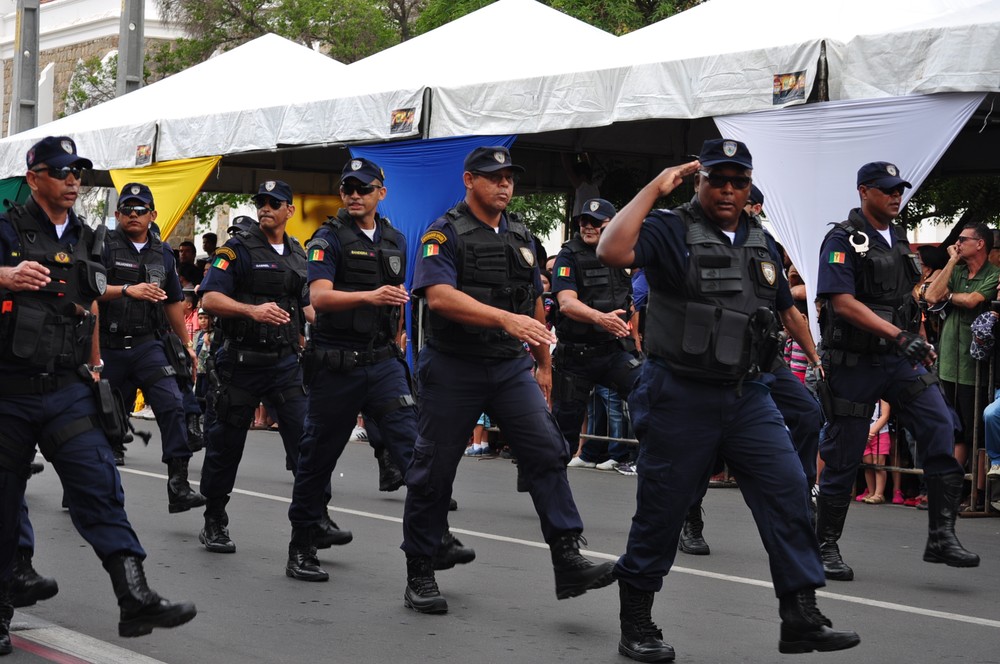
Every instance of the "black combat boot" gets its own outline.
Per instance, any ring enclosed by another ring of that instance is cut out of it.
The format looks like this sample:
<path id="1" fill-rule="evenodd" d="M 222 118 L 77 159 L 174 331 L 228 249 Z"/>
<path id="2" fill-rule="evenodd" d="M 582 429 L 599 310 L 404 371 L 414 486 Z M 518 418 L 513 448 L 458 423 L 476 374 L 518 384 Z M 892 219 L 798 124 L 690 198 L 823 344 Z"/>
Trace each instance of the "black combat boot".
<path id="1" fill-rule="evenodd" d="M 218 553 L 234 553 L 236 549 L 235 544 L 230 538 L 227 527 L 229 522 L 225 507 L 229 500 L 228 496 L 221 498 L 207 500 L 204 516 L 205 524 L 199 535 L 199 540 L 208 551 Z"/>
<path id="2" fill-rule="evenodd" d="M 853 569 L 844 562 L 841 556 L 837 542 L 841 536 L 849 505 L 851 500 L 850 496 L 825 496 L 821 494 L 817 498 L 817 534 L 825 577 L 830 580 L 851 581 L 854 577 Z"/>
<path id="3" fill-rule="evenodd" d="M 125 449 L 124 444 L 116 443 L 112 444 L 112 448 L 114 460 L 116 466 L 120 467 L 125 465 Z"/>
<path id="4" fill-rule="evenodd" d="M 13 608 L 10 595 L 10 585 L 9 581 L 0 581 L 0 656 L 11 654 L 13 650 L 9 632 L 10 624 L 13 614 Z"/>
<path id="5" fill-rule="evenodd" d="M 613 582 L 612 571 L 613 566 L 611 562 L 596 564 L 583 557 L 579 552 L 580 542 L 586 545 L 586 541 L 579 533 L 570 532 L 557 536 L 550 544 L 551 553 L 555 574 L 557 599 L 565 599 L 581 595 L 588 590 L 604 587 Z"/>
<path id="6" fill-rule="evenodd" d="M 168 499 L 168 510 L 170 514 L 188 511 L 192 508 L 206 505 L 205 497 L 192 489 L 188 479 L 188 472 L 189 458 L 175 458 L 167 460 L 168 472 L 168 481 L 167 485 Z"/>
<path id="7" fill-rule="evenodd" d="M 352 531 L 339 529 L 336 523 L 332 521 L 328 512 L 324 509 L 323 515 L 320 520 L 313 528 L 312 536 L 314 545 L 318 549 L 325 549 L 350 543 L 353 539 Z"/>
<path id="8" fill-rule="evenodd" d="M 710 555 L 710 548 L 703 536 L 704 522 L 702 516 L 702 500 L 698 500 L 688 511 L 678 542 L 678 550 L 691 555 Z"/>
<path id="9" fill-rule="evenodd" d="M 16 551 L 12 579 L 9 585 L 10 598 L 14 607 L 19 608 L 33 605 L 38 601 L 50 599 L 58 593 L 58 585 L 55 579 L 39 575 L 32 565 L 32 553 L 31 549 L 20 547 Z"/>
<path id="10" fill-rule="evenodd" d="M 618 648 L 619 653 L 639 662 L 667 662 L 675 660 L 675 650 L 662 640 L 662 632 L 651 619 L 651 611 L 655 593 L 642 591 L 619 579 L 621 637 Z"/>
<path id="11" fill-rule="evenodd" d="M 375 456 L 378 462 L 379 470 L 379 491 L 386 492 L 392 492 L 397 490 L 404 485 L 404 481 L 402 473 L 393 460 L 389 451 L 385 446 L 375 451 Z"/>
<path id="12" fill-rule="evenodd" d="M 923 560 L 932 563 L 942 563 L 955 567 L 977 567 L 980 562 L 979 556 L 965 549 L 958 540 L 954 530 L 963 487 L 963 476 L 957 472 L 953 474 L 925 476 L 928 492 L 928 508 L 929 532 Z"/>
<path id="13" fill-rule="evenodd" d="M 824 652 L 842 650 L 854 647 L 860 643 L 860 638 L 854 631 L 833 631 L 831 621 L 820 612 L 816 605 L 815 589 L 809 589 L 786 594 L 779 598 L 779 615 L 782 621 L 780 631 L 779 652 L 786 654 L 808 653 L 815 651 Z"/>
<path id="14" fill-rule="evenodd" d="M 435 553 L 432 560 L 432 566 L 435 571 L 439 571 L 453 568 L 457 564 L 466 564 L 472 562 L 476 556 L 474 549 L 470 547 L 464 547 L 460 541 L 451 533 L 450 529 L 445 531 L 438 549 Z"/>
<path id="15" fill-rule="evenodd" d="M 194 604 L 190 602 L 171 603 L 149 588 L 145 577 L 141 559 L 137 555 L 126 553 L 119 553 L 113 555 L 103 563 L 111 578 L 120 609 L 119 635 L 123 637 L 135 637 L 151 633 L 154 628 L 167 628 L 179 626 L 194 618 L 197 612 Z"/>
<path id="16" fill-rule="evenodd" d="M 404 593 L 404 602 L 405 606 L 421 613 L 442 614 L 447 612 L 448 608 L 446 599 L 441 595 L 435 580 L 431 557 L 407 557 L 407 586 Z"/>
<path id="17" fill-rule="evenodd" d="M 194 413 L 186 414 L 186 424 L 188 439 L 188 449 L 193 453 L 200 451 L 204 448 L 204 437 L 202 425 L 202 416 Z"/>
<path id="18" fill-rule="evenodd" d="M 43 463 L 36 461 L 31 461 L 30 464 L 30 469 L 31 475 L 35 475 L 40 473 L 44 471 L 45 467 Z"/>
<path id="19" fill-rule="evenodd" d="M 313 528 L 293 528 L 286 567 L 286 576 L 296 579 L 313 582 L 326 582 L 329 578 L 329 574 L 320 567 L 317 555 L 317 549 L 313 541 Z"/>

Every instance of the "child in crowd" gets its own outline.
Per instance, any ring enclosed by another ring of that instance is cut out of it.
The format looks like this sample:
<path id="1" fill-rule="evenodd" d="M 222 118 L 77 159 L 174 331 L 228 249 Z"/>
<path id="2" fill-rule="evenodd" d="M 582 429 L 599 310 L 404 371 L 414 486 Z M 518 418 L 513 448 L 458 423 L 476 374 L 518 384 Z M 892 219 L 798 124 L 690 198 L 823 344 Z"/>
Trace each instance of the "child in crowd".
<path id="1" fill-rule="evenodd" d="M 864 451 L 863 463 L 884 466 L 890 447 L 890 437 L 888 423 L 890 415 L 890 406 L 886 401 L 880 400 L 876 405 L 872 418 L 868 436 L 867 446 Z M 885 470 L 865 469 L 865 475 L 867 487 L 864 493 L 860 494 L 856 499 L 867 504 L 881 504 L 885 502 L 884 493 L 887 474 Z"/>
<path id="2" fill-rule="evenodd" d="M 213 332 L 212 317 L 207 314 L 204 309 L 199 309 L 197 313 L 199 329 L 195 336 L 195 350 L 197 357 L 197 379 L 195 385 L 195 394 L 204 409 L 204 403 L 208 387 L 207 365 L 211 351 Z"/>
<path id="3" fill-rule="evenodd" d="M 486 430 L 491 427 L 491 422 L 487 414 L 482 413 L 473 431 L 472 438 L 472 443 L 467 448 L 465 454 L 468 456 L 491 456 L 492 452 L 489 443 L 488 434 Z"/>

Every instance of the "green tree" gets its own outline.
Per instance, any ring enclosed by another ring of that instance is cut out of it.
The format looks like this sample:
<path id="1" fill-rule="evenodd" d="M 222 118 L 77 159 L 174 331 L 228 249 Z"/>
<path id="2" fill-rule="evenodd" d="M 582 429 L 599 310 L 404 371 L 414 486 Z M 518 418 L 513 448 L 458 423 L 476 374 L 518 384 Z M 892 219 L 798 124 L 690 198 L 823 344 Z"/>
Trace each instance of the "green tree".
<path id="1" fill-rule="evenodd" d="M 537 237 L 544 238 L 566 220 L 567 197 L 561 193 L 532 193 L 524 195 L 519 195 L 512 198 L 508 207 L 509 211 L 518 214 L 530 231 Z"/>
<path id="2" fill-rule="evenodd" d="M 942 223 L 954 223 L 953 236 L 967 223 L 985 223 L 994 227 L 1000 226 L 1000 203 L 995 194 L 1000 184 L 1000 177 L 991 176 L 929 177 L 899 215 L 899 221 L 907 228 L 914 228 L 922 221 L 933 218 Z"/>

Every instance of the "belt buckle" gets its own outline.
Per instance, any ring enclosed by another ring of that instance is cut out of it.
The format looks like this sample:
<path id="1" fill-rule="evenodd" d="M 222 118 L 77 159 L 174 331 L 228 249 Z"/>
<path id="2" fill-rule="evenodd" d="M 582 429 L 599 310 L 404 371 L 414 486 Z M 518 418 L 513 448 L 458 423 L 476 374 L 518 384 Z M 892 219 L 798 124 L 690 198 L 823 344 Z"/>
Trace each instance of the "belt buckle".
<path id="1" fill-rule="evenodd" d="M 132 348 L 132 344 L 133 336 L 131 335 L 127 335 L 123 337 L 123 349 L 128 350 Z"/>

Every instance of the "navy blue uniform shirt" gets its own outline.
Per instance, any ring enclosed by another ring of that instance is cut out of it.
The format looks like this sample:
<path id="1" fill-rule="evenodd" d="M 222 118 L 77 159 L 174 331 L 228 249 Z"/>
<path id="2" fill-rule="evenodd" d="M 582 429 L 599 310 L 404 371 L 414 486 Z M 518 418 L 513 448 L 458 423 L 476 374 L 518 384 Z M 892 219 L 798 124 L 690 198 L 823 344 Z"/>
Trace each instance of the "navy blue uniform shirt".
<path id="1" fill-rule="evenodd" d="M 819 298 L 835 294 L 848 294 L 855 295 L 855 275 L 861 258 L 849 241 L 849 231 L 834 230 L 824 240 L 821 246 L 817 285 L 817 291 Z M 864 221 L 864 231 L 870 244 L 875 243 L 888 247 L 884 237 L 864 216 L 859 207 L 850 212 L 850 218 L 857 218 Z M 890 229 L 894 242 L 899 238 L 896 228 L 890 224 Z"/>

